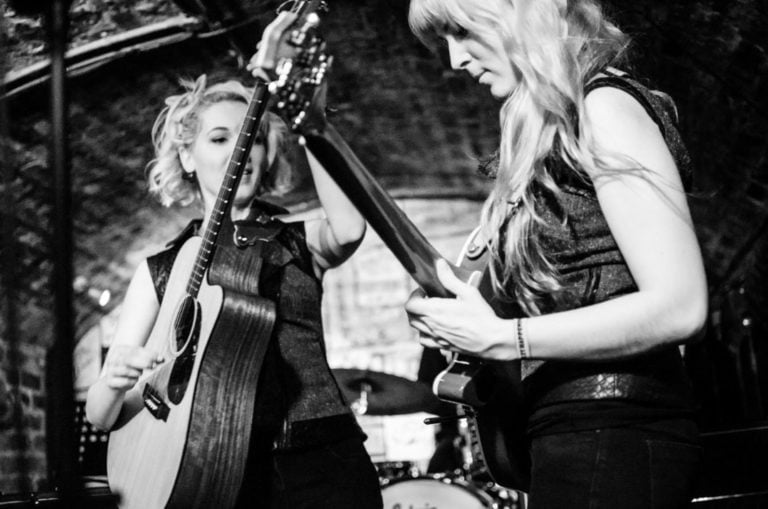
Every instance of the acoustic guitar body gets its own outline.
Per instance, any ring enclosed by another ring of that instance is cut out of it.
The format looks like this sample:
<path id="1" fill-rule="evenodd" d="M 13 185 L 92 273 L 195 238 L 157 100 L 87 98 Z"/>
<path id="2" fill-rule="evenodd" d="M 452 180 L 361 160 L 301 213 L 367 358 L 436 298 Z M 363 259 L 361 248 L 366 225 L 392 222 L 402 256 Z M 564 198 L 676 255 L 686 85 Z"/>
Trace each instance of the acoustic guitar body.
<path id="1" fill-rule="evenodd" d="M 198 295 L 199 312 L 195 354 L 191 357 L 171 358 L 168 341 L 175 341 L 180 303 L 187 297 L 186 285 L 201 243 L 200 237 L 194 237 L 183 244 L 173 266 L 164 298 L 147 346 L 163 353 L 167 361 L 147 374 L 127 393 L 121 414 L 109 438 L 107 469 L 110 488 L 120 499 L 120 509 L 129 509 L 233 507 L 243 479 L 250 442 L 258 377 L 275 318 L 274 302 L 202 281 Z M 253 263 L 252 257 L 243 256 L 245 266 Z M 178 364 L 183 358 L 187 363 L 181 369 Z"/>

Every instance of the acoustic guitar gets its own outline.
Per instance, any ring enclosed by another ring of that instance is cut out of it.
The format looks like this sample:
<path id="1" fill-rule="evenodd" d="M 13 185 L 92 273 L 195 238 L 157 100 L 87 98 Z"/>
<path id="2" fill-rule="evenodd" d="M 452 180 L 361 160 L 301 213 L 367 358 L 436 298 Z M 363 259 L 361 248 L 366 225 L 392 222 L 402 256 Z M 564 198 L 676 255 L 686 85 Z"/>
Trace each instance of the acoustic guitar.
<path id="1" fill-rule="evenodd" d="M 296 81 L 275 69 L 277 76 L 268 86 L 276 98 L 276 111 L 281 114 L 296 133 L 300 134 L 306 147 L 323 165 L 410 275 L 430 296 L 448 297 L 453 296 L 439 283 L 434 263 L 442 257 L 372 176 L 335 128 L 326 120 L 315 99 L 324 93 L 323 83 L 332 60 L 325 52 L 325 45 L 321 43 L 312 58 L 301 62 L 302 69 L 292 69 L 293 75 L 307 78 Z M 505 487 L 526 491 L 529 483 L 530 460 L 525 435 L 525 414 L 523 410 L 519 362 L 494 362 L 459 353 L 435 381 L 434 388 L 437 397 L 458 404 L 467 420 L 472 440 L 473 459 L 477 468 L 493 481 Z M 477 270 L 484 271 L 484 266 L 463 267 L 449 264 L 456 275 L 464 281 L 470 281 Z"/>
<path id="2" fill-rule="evenodd" d="M 142 376 L 134 388 L 127 392 L 120 415 L 109 437 L 107 470 L 110 489 L 119 497 L 121 509 L 234 507 L 243 480 L 250 444 L 258 378 L 276 317 L 275 303 L 258 295 L 258 276 L 261 267 L 260 244 L 249 239 L 244 242 L 230 218 L 231 204 L 252 146 L 254 136 L 271 97 L 266 82 L 258 81 L 203 237 L 192 237 L 183 244 L 175 260 L 156 322 L 146 345 L 163 353 L 167 361 Z M 312 14 L 320 5 L 319 0 L 294 2 L 291 10 L 298 14 L 296 21 L 277 38 L 278 44 L 290 46 L 290 56 L 281 58 L 280 64 L 287 74 L 292 62 L 288 60 L 313 51 L 314 44 Z"/>

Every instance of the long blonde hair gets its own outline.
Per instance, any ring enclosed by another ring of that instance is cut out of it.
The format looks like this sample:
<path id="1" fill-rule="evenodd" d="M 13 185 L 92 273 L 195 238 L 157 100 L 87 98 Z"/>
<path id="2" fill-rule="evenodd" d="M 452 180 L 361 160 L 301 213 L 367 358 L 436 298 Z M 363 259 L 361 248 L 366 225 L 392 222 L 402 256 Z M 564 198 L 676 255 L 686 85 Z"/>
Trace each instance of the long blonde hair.
<path id="1" fill-rule="evenodd" d="M 628 38 L 606 18 L 595 0 L 412 0 L 409 17 L 412 30 L 429 46 L 433 43 L 435 35 L 461 29 L 474 33 L 497 31 L 502 37 L 511 64 L 520 82 L 500 108 L 501 135 L 498 170 L 494 187 L 483 208 L 481 224 L 492 254 L 491 273 L 497 295 L 515 300 L 530 314 L 540 314 L 539 302 L 542 296 L 561 289 L 559 275 L 539 244 L 534 233 L 535 225 L 542 221 L 535 208 L 537 188 L 545 188 L 557 194 L 561 191 L 553 179 L 551 163 L 554 156 L 575 172 L 582 170 L 591 176 L 616 169 L 616 160 L 596 151 L 591 142 L 591 129 L 584 119 L 584 85 L 603 69 L 621 59 L 628 45 Z"/>
<path id="2" fill-rule="evenodd" d="M 185 174 L 179 156 L 179 149 L 190 146 L 194 141 L 200 128 L 199 121 L 201 112 L 213 104 L 224 101 L 234 101 L 248 104 L 254 92 L 236 79 L 208 85 L 206 75 L 202 74 L 195 81 L 181 80 L 184 93 L 167 97 L 164 107 L 156 119 L 152 129 L 152 139 L 155 150 L 155 158 L 147 165 L 147 177 L 149 190 L 163 205 L 168 206 L 176 203 L 185 206 L 201 199 L 199 188 L 196 182 L 185 179 Z M 268 171 L 262 178 L 261 191 L 278 193 L 286 191 L 281 187 L 291 179 L 285 172 L 290 170 L 288 165 L 279 165 L 284 169 L 278 175 L 276 162 L 283 151 L 288 133 L 286 124 L 274 113 L 267 112 L 259 125 L 256 136 L 263 139 L 266 147 Z"/>

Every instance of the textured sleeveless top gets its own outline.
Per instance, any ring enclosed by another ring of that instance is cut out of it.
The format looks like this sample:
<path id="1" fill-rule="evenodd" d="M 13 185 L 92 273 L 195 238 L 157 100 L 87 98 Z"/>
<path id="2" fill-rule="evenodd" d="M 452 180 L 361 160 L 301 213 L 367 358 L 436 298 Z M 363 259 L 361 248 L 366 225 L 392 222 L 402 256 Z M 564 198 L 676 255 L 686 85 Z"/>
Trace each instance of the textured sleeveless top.
<path id="1" fill-rule="evenodd" d="M 303 223 L 283 223 L 271 220 L 271 216 L 286 213 L 283 209 L 264 202 L 256 202 L 248 219 L 269 217 L 272 222 L 279 224 L 279 233 L 262 247 L 264 262 L 259 278 L 260 295 L 276 302 L 277 317 L 260 376 L 254 419 L 257 427 L 275 430 L 275 447 L 279 449 L 310 446 L 339 440 L 361 432 L 344 400 L 327 362 L 321 315 L 322 286 L 313 269 L 311 255 L 307 247 Z M 184 242 L 197 233 L 202 221 L 196 219 L 175 239 L 167 245 L 167 249 L 146 259 L 158 298 L 162 300 L 174 260 Z M 222 234 L 217 242 L 232 242 Z"/>
<path id="2" fill-rule="evenodd" d="M 538 238 L 549 258 L 564 279 L 565 293 L 556 296 L 552 301 L 543 303 L 545 312 L 553 312 L 596 303 L 637 289 L 607 224 L 599 205 L 594 187 L 586 175 L 578 176 L 561 161 L 553 160 L 551 164 L 553 176 L 563 191 L 560 197 L 543 190 L 539 193 L 538 210 L 546 226 L 537 228 Z M 610 75 L 593 80 L 585 89 L 586 94 L 600 87 L 611 87 L 618 88 L 632 95 L 643 107 L 659 128 L 677 165 L 685 187 L 689 190 L 692 175 L 690 159 L 677 130 L 674 105 L 668 97 L 657 92 L 653 92 L 629 77 L 618 75 Z"/>
<path id="3" fill-rule="evenodd" d="M 586 175 L 580 175 L 553 158 L 549 169 L 562 192 L 557 195 L 547 190 L 537 191 L 537 211 L 545 222 L 534 226 L 534 234 L 560 275 L 563 288 L 558 294 L 550 296 L 540 305 L 544 314 L 578 308 L 603 301 L 638 290 L 635 282 L 604 217 L 591 181 Z M 671 413 L 690 410 L 693 404 L 692 393 L 678 348 L 673 346 L 625 360 L 605 362 L 523 361 L 524 389 L 532 410 L 554 403 L 590 400 L 625 400 L 669 409 Z M 610 73 L 589 83 L 585 92 L 608 86 L 618 88 L 628 93 L 640 103 L 659 128 L 672 154 L 687 191 L 691 182 L 691 163 L 676 126 L 675 105 L 667 95 L 650 90 L 627 75 Z M 502 316 L 521 316 L 519 306 L 490 299 L 493 307 Z M 480 171 L 492 174 L 494 161 L 487 163 L 492 171 Z"/>

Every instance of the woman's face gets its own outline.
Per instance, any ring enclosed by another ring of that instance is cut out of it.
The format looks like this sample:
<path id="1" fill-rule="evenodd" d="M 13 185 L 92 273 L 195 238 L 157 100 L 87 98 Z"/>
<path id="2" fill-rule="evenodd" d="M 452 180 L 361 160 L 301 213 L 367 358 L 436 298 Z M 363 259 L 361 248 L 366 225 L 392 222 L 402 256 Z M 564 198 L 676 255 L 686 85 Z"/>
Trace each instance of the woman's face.
<path id="1" fill-rule="evenodd" d="M 502 100 L 507 98 L 514 90 L 518 83 L 518 78 L 505 49 L 501 35 L 495 30 L 486 30 L 482 34 L 459 29 L 443 35 L 448 44 L 451 65 L 453 69 L 467 71 L 477 82 L 490 87 L 491 94 L 497 99 Z"/>
<path id="2" fill-rule="evenodd" d="M 180 151 L 180 156 L 185 172 L 196 171 L 197 179 L 206 209 L 214 205 L 238 137 L 247 109 L 247 104 L 236 101 L 222 101 L 213 104 L 202 110 L 199 116 L 199 129 L 192 145 Z M 256 138 L 251 149 L 250 156 L 245 163 L 245 167 L 233 203 L 234 208 L 247 207 L 255 195 L 267 165 L 266 147 L 263 140 Z"/>

